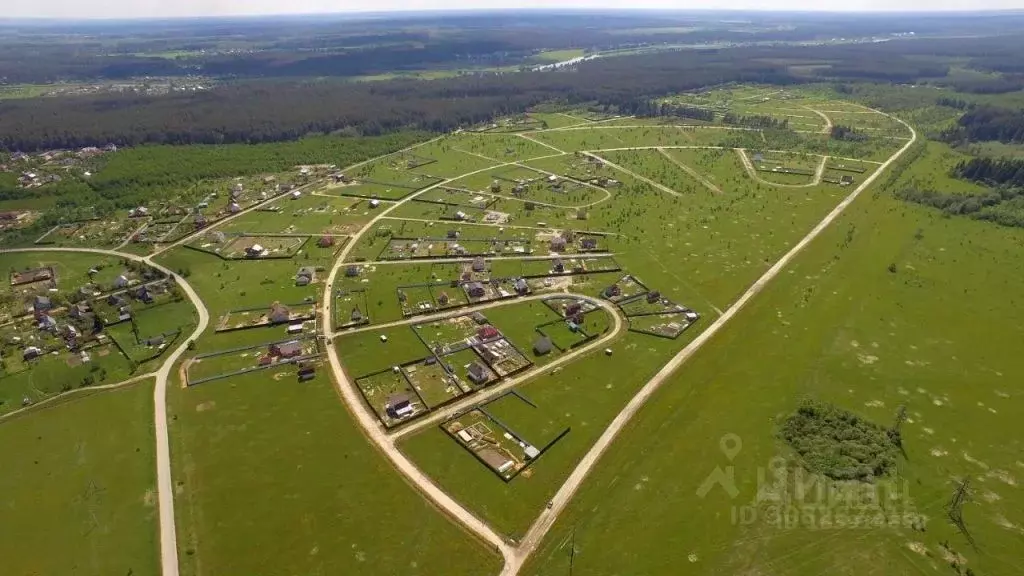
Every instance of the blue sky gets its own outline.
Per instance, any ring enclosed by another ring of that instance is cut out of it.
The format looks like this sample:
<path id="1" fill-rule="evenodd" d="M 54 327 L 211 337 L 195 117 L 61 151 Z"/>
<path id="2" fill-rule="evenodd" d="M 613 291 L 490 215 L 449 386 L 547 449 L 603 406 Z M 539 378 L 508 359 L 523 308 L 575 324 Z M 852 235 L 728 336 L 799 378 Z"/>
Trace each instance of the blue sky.
<path id="1" fill-rule="evenodd" d="M 618 8 L 663 9 L 804 10 L 851 11 L 894 11 L 991 10 L 1024 9 L 1024 0 L 833 0 L 820 0 L 813 2 L 785 0 L 632 0 L 625 5 L 621 0 L 375 0 L 93 0 L 48 0 L 42 3 L 25 0 L 4 0 L 5 6 L 0 17 L 115 18 L 207 16 L 359 12 L 372 11 L 454 9 L 557 8 Z"/>

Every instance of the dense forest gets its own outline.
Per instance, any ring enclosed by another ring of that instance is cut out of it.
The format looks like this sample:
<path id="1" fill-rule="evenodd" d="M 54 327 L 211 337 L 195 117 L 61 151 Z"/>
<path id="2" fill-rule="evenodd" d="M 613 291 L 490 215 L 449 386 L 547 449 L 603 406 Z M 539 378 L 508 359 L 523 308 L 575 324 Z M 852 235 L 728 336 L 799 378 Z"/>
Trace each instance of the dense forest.
<path id="1" fill-rule="evenodd" d="M 1024 143 L 1024 111 L 992 106 L 981 106 L 972 108 L 959 118 L 956 126 L 952 127 L 943 134 L 943 138 L 948 142 L 955 144 L 971 141 L 998 141 L 1006 143 Z"/>
<path id="2" fill-rule="evenodd" d="M 540 72 L 465 77 L 431 81 L 401 80 L 374 83 L 320 82 L 252 82 L 225 85 L 210 91 L 162 96 L 109 95 L 0 101 L 0 147 L 16 150 L 102 145 L 110 142 L 120 145 L 261 142 L 291 140 L 313 133 L 329 133 L 344 129 L 353 134 L 376 135 L 406 127 L 439 132 L 489 120 L 495 116 L 520 113 L 541 102 L 556 100 L 572 104 L 595 101 L 608 106 L 729 82 L 791 83 L 799 81 L 787 73 L 785 67 L 740 57 L 733 51 L 719 51 L 684 59 L 673 53 L 601 59 L 583 63 L 572 71 Z"/>
<path id="3" fill-rule="evenodd" d="M 1008 186 L 1024 188 L 1024 159 L 995 159 L 987 157 L 977 157 L 960 163 L 954 170 L 954 174 L 961 178 L 984 184 L 996 186 Z"/>
<path id="4" fill-rule="evenodd" d="M 248 81 L 225 84 L 210 90 L 163 95 L 109 94 L 0 101 L 0 146 L 11 151 L 112 144 L 120 145 L 261 142 L 292 140 L 310 134 L 345 130 L 353 134 L 375 135 L 406 128 L 441 132 L 489 120 L 496 116 L 519 113 L 541 102 L 556 100 L 571 104 L 596 101 L 603 105 L 628 108 L 642 100 L 728 82 L 752 82 L 782 85 L 818 80 L 792 73 L 788 64 L 778 62 L 803 57 L 849 59 L 845 71 L 868 80 L 891 78 L 897 59 L 873 46 L 794 47 L 783 46 L 659 53 L 596 59 L 566 70 L 466 76 L 433 81 L 397 80 L 372 83 L 354 83 L 329 80 L 309 81 Z M 929 73 L 934 64 L 909 63 L 908 78 Z"/>

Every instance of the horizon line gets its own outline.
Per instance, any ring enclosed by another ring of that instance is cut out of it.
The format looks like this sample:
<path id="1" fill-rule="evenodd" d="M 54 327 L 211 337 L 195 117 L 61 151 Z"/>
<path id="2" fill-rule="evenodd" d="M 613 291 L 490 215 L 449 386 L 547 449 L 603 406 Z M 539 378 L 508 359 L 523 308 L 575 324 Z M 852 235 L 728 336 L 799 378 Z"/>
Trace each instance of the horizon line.
<path id="1" fill-rule="evenodd" d="M 625 8 L 611 7 L 552 7 L 510 8 L 506 7 L 486 8 L 451 8 L 445 7 L 380 10 L 368 10 L 358 9 L 329 12 L 318 11 L 302 12 L 215 14 L 207 15 L 145 16 L 82 16 L 70 17 L 48 16 L 20 16 L 10 17 L 0 16 L 0 24 L 24 22 L 33 23 L 73 23 L 214 20 L 223 19 L 259 19 L 321 17 L 397 17 L 415 15 L 426 16 L 445 13 L 474 14 L 505 13 L 643 13 L 680 14 L 705 13 L 807 15 L 916 15 L 974 15 L 981 16 L 1015 14 L 1024 16 L 1024 8 L 994 9 L 959 8 L 943 9 L 902 9 L 884 10 L 805 9 L 737 8 L 668 8 L 646 7 Z"/>

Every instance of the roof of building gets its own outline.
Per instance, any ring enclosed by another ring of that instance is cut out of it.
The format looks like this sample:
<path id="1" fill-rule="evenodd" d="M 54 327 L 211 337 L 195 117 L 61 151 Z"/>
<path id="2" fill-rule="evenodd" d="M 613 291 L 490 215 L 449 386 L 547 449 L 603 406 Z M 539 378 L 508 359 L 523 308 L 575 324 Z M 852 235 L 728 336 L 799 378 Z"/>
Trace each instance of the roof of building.
<path id="1" fill-rule="evenodd" d="M 533 347 L 535 352 L 539 354 L 544 354 L 549 353 L 552 349 L 552 342 L 549 337 L 545 336 L 541 336 L 534 343 Z"/>
<path id="2" fill-rule="evenodd" d="M 500 471 L 506 468 L 511 461 L 508 457 L 504 455 L 492 448 L 484 448 L 477 453 L 482 460 L 489 466 Z"/>
<path id="3" fill-rule="evenodd" d="M 387 400 L 388 405 L 394 408 L 409 404 L 411 400 L 409 395 L 405 393 L 396 393 L 389 396 Z"/>
<path id="4" fill-rule="evenodd" d="M 287 342 L 274 345 L 279 354 L 285 355 L 297 353 L 302 351 L 302 346 L 300 342 L 296 340 Z"/>

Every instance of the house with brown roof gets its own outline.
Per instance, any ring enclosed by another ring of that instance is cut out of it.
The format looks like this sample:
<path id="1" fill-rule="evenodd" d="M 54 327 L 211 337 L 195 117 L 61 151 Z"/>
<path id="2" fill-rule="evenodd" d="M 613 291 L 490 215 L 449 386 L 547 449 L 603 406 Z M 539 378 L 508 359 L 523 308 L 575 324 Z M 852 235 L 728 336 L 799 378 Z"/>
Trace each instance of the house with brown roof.
<path id="1" fill-rule="evenodd" d="M 269 350 L 270 355 L 285 358 L 290 358 L 300 356 L 302 353 L 302 344 L 297 340 L 293 340 L 287 342 L 271 344 Z"/>

